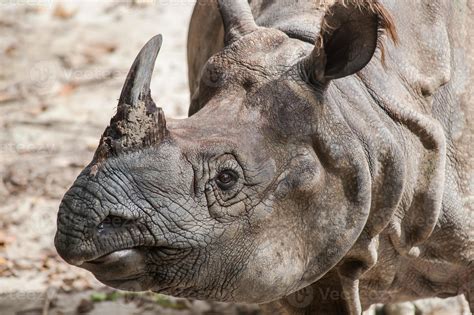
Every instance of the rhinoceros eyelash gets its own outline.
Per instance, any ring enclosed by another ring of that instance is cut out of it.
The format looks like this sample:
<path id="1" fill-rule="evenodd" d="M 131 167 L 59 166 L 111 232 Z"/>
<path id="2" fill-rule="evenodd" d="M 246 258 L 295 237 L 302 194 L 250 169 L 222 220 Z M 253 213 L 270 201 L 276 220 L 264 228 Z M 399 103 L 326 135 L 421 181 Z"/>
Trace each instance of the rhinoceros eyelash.
<path id="1" fill-rule="evenodd" d="M 230 162 L 225 162 L 219 166 L 217 170 L 218 173 L 225 171 L 231 171 L 237 174 L 239 174 L 239 169 L 237 165 L 234 164 L 236 163 Z"/>

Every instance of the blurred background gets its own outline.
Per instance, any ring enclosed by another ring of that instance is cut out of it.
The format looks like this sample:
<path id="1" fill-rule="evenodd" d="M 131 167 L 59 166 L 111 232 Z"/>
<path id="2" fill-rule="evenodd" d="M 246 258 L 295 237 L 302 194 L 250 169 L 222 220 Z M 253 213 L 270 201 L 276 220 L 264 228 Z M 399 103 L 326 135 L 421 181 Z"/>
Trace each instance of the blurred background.
<path id="1" fill-rule="evenodd" d="M 57 209 L 63 194 L 81 170 L 91 159 L 103 131 L 113 115 L 124 79 L 136 55 L 147 40 L 158 33 L 164 34 L 164 42 L 155 70 L 152 88 L 153 98 L 169 117 L 185 117 L 189 100 L 187 81 L 186 48 L 187 28 L 195 0 L 108 1 L 0 0 L 0 314 L 183 314 L 258 314 L 255 306 L 229 305 L 176 299 L 157 294 L 130 294 L 105 288 L 88 273 L 63 262 L 56 253 L 53 244 Z M 385 307 L 385 314 L 421 314 L 446 315 L 469 314 L 463 299 L 435 300 Z M 380 306 L 376 314 L 384 314 Z"/>

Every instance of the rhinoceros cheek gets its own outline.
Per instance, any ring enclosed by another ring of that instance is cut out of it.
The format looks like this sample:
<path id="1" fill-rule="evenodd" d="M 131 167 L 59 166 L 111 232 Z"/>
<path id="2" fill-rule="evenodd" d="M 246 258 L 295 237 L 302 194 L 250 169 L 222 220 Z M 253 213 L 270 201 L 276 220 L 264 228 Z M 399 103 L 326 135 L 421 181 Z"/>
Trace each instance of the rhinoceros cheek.
<path id="1" fill-rule="evenodd" d="M 250 259 L 248 264 L 237 286 L 239 288 L 235 291 L 234 299 L 241 302 L 252 303 L 265 303 L 285 296 L 293 292 L 299 288 L 300 281 L 304 273 L 305 265 L 302 255 L 303 252 L 299 245 L 291 242 L 268 240 L 259 246 L 255 253 Z"/>

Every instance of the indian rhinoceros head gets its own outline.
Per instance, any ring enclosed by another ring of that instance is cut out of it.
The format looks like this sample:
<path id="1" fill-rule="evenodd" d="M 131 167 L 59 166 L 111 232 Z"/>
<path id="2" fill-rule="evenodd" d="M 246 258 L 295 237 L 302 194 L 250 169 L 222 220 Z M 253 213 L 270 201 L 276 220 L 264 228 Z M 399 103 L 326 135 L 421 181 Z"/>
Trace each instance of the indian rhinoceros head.
<path id="1" fill-rule="evenodd" d="M 193 116 L 183 120 L 165 119 L 162 110 L 156 107 L 150 95 L 150 83 L 154 63 L 161 46 L 161 35 L 151 39 L 137 57 L 128 76 L 119 101 L 117 112 L 103 135 L 93 160 L 82 172 L 64 197 L 60 206 L 55 244 L 60 255 L 68 262 L 91 271 L 100 281 L 113 287 L 130 290 L 151 290 L 177 296 L 225 301 L 264 302 L 276 299 L 311 284 L 336 265 L 352 247 L 364 228 L 371 208 L 372 181 L 370 163 L 363 141 L 364 128 L 357 117 L 349 117 L 347 109 L 336 101 L 330 81 L 354 74 L 363 68 L 377 51 L 383 28 L 391 21 L 381 12 L 351 4 L 338 4 L 321 14 L 321 33 L 316 46 L 291 38 L 280 31 L 256 26 L 247 1 L 219 1 L 225 33 L 225 48 L 207 61 L 199 88 L 192 101 Z M 356 106 L 356 99 L 345 96 Z"/>

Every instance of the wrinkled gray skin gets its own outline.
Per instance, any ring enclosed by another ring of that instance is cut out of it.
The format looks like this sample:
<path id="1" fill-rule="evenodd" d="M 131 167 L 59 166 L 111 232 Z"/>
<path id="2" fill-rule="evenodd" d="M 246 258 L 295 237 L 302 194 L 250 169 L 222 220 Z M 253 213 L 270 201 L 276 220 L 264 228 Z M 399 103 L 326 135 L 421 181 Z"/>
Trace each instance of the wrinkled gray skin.
<path id="1" fill-rule="evenodd" d="M 381 1 L 398 32 L 399 45 L 382 30 L 383 18 L 371 9 L 359 9 L 356 5 L 320 7 L 312 0 L 291 2 L 266 0 L 250 1 L 257 28 L 245 0 L 220 1 L 221 11 L 212 1 L 202 0 L 195 8 L 189 32 L 189 70 L 192 99 L 189 119 L 166 121 L 149 96 L 149 79 L 162 39 L 154 38 L 139 56 L 122 91 L 118 111 L 102 139 L 93 161 L 80 175 L 61 203 L 55 242 L 58 252 L 68 262 L 89 270 L 104 284 L 127 290 L 150 290 L 181 297 L 262 304 L 272 314 L 357 314 L 374 303 L 390 303 L 433 296 L 444 297 L 465 294 L 472 306 L 473 242 L 474 180 L 473 136 L 474 132 L 473 80 L 472 1 Z M 385 66 L 382 61 L 382 44 L 385 48 Z"/>

